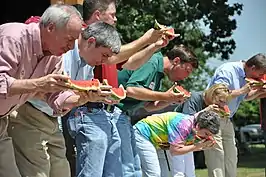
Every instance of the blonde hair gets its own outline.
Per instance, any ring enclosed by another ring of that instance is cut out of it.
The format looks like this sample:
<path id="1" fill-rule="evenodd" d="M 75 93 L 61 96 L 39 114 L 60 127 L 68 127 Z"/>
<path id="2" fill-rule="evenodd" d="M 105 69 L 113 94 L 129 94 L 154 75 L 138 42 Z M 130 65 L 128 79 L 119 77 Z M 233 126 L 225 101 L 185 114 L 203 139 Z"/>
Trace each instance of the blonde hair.
<path id="1" fill-rule="evenodd" d="M 213 85 L 208 89 L 203 92 L 203 95 L 204 99 L 210 102 L 213 102 L 213 99 L 216 97 L 214 96 L 220 95 L 225 97 L 227 101 L 227 103 L 230 99 L 230 94 L 231 92 L 226 84 L 218 83 L 220 84 L 215 84 Z"/>

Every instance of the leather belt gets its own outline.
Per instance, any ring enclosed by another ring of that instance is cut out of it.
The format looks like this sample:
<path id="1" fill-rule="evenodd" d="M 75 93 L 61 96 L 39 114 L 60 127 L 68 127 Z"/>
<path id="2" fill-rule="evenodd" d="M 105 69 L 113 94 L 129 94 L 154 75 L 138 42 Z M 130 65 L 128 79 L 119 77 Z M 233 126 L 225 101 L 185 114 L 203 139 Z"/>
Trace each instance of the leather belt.
<path id="1" fill-rule="evenodd" d="M 108 112 L 113 113 L 115 108 L 115 107 L 114 105 L 110 105 L 98 102 L 94 103 L 90 102 L 87 103 L 82 106 L 88 107 L 87 108 L 91 109 L 95 108 L 96 109 L 104 109 Z"/>

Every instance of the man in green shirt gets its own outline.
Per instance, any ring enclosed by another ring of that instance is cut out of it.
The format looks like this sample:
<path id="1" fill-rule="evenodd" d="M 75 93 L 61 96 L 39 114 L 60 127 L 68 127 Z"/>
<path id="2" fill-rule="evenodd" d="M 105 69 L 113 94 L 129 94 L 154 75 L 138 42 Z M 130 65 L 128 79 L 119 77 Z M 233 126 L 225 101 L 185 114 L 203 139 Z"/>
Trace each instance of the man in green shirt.
<path id="1" fill-rule="evenodd" d="M 175 47 L 169 51 L 168 51 L 164 57 L 161 52 L 154 53 L 150 59 L 150 60 L 137 70 L 133 71 L 122 69 L 118 74 L 118 78 L 119 84 L 122 84 L 126 88 L 127 94 L 127 98 L 121 101 L 121 102 L 118 106 L 123 112 L 117 124 L 117 126 L 121 140 L 122 164 L 131 164 L 130 168 L 135 171 L 136 176 L 141 176 L 140 163 L 138 158 L 137 160 L 135 141 L 133 130 L 130 121 L 130 117 L 134 111 L 142 107 L 148 108 L 150 110 L 163 108 L 172 103 L 178 102 L 182 102 L 186 99 L 183 94 L 178 94 L 173 92 L 173 87 L 164 93 L 160 91 L 162 80 L 165 75 L 173 82 L 185 79 L 192 73 L 192 71 L 198 67 L 198 61 L 194 53 L 182 45 Z"/>

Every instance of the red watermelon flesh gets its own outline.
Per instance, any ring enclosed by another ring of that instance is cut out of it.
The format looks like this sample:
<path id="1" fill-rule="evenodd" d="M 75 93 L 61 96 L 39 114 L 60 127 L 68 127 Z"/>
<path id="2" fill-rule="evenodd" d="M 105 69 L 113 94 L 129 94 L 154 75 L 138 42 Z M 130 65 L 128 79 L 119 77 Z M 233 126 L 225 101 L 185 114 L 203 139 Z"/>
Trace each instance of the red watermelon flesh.
<path id="1" fill-rule="evenodd" d="M 112 88 L 111 91 L 112 95 L 107 99 L 112 100 L 118 101 L 126 98 L 126 92 L 122 84 L 121 86 L 120 84 L 119 88 Z"/>
<path id="2" fill-rule="evenodd" d="M 191 95 L 192 94 L 181 86 L 175 86 L 173 90 L 175 94 L 176 93 L 180 93 L 184 94 L 185 97 L 190 97 Z"/>
<path id="3" fill-rule="evenodd" d="M 198 135 L 195 135 L 195 139 L 197 143 L 198 142 L 202 140 L 212 141 L 213 145 L 214 144 L 216 143 L 215 139 L 211 136 L 209 136 L 205 138 Z"/>
<path id="4" fill-rule="evenodd" d="M 98 79 L 94 79 L 90 80 L 70 80 L 69 83 L 71 87 L 75 90 L 86 91 L 95 90 L 95 91 L 99 89 L 100 87 L 100 83 Z"/>
<path id="5" fill-rule="evenodd" d="M 119 88 L 111 88 L 111 92 L 112 94 L 108 99 L 110 100 L 119 101 L 126 98 L 126 92 L 122 84 L 121 86 L 120 84 Z M 103 80 L 103 85 L 109 85 L 108 82 L 108 80 L 106 79 Z"/>
<path id="6" fill-rule="evenodd" d="M 222 108 L 220 108 L 220 112 L 219 113 L 222 118 L 228 118 L 230 115 L 230 110 L 228 106 L 226 105 Z"/>
<path id="7" fill-rule="evenodd" d="M 265 73 L 262 79 L 265 83 L 266 81 L 266 75 Z"/>

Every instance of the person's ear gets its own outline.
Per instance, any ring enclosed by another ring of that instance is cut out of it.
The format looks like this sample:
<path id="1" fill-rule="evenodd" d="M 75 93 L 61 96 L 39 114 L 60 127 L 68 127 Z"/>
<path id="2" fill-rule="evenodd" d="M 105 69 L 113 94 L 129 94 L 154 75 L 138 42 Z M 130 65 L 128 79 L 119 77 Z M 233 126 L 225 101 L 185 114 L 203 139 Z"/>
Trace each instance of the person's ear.
<path id="1" fill-rule="evenodd" d="M 53 23 L 49 23 L 47 27 L 48 32 L 51 33 L 55 31 L 56 29 L 56 25 Z"/>
<path id="2" fill-rule="evenodd" d="M 100 20 L 100 16 L 101 12 L 99 10 L 95 10 L 95 13 L 94 11 L 93 15 L 98 22 Z"/>
<path id="3" fill-rule="evenodd" d="M 95 37 L 91 37 L 87 39 L 88 44 L 89 46 L 95 44 L 96 44 L 96 41 Z"/>
<path id="4" fill-rule="evenodd" d="M 172 64 L 176 66 L 177 65 L 181 62 L 180 58 L 178 57 L 177 57 L 172 60 Z"/>

